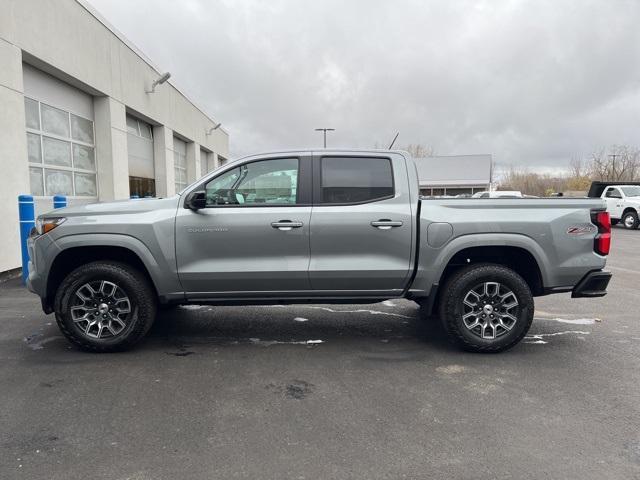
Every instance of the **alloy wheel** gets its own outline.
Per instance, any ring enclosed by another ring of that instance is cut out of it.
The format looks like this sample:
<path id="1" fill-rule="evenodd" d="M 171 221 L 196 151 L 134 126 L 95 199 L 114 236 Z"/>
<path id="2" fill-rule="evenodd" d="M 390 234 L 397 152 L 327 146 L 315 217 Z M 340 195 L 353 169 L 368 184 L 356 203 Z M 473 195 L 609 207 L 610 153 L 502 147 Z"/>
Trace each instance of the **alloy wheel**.
<path id="1" fill-rule="evenodd" d="M 114 337 L 123 332 L 127 325 L 132 311 L 131 302 L 123 289 L 113 282 L 102 280 L 98 280 L 83 284 L 75 292 L 70 310 L 72 320 L 78 329 L 88 337 L 99 339 Z"/>
<path id="2" fill-rule="evenodd" d="M 501 283 L 495 282 L 485 282 L 475 286 L 464 295 L 463 304 L 464 309 L 462 319 L 466 328 L 475 335 L 483 339 L 495 339 L 511 331 L 517 322 L 519 302 L 513 291 Z"/>

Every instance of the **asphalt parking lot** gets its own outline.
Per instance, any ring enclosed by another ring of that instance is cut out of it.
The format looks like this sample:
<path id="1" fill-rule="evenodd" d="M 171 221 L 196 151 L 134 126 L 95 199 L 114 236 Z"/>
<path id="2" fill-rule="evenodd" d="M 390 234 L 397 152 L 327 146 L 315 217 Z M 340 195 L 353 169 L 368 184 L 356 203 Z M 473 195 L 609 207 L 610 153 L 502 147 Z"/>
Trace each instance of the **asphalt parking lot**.
<path id="1" fill-rule="evenodd" d="M 53 318 L 40 312 L 38 299 L 13 280 L 0 285 L 0 479 L 119 479 L 272 478 L 276 479 L 363 478 L 540 479 L 640 479 L 640 321 L 637 304 L 640 299 L 640 232 L 615 228 L 609 268 L 615 274 L 605 298 L 571 300 L 567 294 L 537 298 L 535 322 L 526 340 L 511 351 L 496 355 L 467 354 L 451 348 L 435 325 L 419 321 L 413 302 L 397 301 L 361 306 L 232 307 L 189 307 L 161 313 L 148 338 L 134 351 L 118 354 L 86 354 L 70 346 L 60 334 Z"/>

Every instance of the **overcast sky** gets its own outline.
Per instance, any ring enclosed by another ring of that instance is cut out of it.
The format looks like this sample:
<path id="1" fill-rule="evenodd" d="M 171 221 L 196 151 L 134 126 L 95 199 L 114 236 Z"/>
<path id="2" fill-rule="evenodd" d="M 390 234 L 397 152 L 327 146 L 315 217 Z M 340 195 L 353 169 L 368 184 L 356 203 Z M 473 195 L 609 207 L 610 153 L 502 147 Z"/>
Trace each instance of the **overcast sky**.
<path id="1" fill-rule="evenodd" d="M 171 71 L 173 83 L 229 132 L 232 157 L 277 149 L 322 146 L 321 134 L 313 128 L 326 126 L 337 129 L 328 139 L 329 147 L 386 147 L 399 130 L 398 145 L 420 143 L 432 146 L 437 154 L 491 153 L 499 165 L 520 164 L 547 169 L 565 167 L 569 159 L 614 144 L 640 145 L 640 0 L 566 1 L 456 1 L 290 0 L 245 1 L 89 0 L 100 13 L 163 70 Z"/>

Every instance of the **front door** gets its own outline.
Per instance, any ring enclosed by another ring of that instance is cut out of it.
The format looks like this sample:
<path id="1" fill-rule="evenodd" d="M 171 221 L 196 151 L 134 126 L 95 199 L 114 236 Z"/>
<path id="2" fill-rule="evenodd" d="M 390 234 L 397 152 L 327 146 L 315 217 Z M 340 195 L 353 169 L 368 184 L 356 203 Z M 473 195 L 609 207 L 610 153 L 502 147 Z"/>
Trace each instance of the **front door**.
<path id="1" fill-rule="evenodd" d="M 310 157 L 284 157 L 253 160 L 227 170 L 195 189 L 206 191 L 206 208 L 194 211 L 180 206 L 176 220 L 176 253 L 179 277 L 189 299 L 227 297 L 284 295 L 311 289 L 308 277 L 310 214 Z"/>
<path id="2" fill-rule="evenodd" d="M 332 296 L 336 294 L 346 296 L 399 294 L 406 285 L 411 267 L 413 229 L 412 201 L 409 197 L 407 173 L 403 158 L 396 156 L 335 156 L 325 155 L 314 158 L 314 205 L 311 218 L 311 256 L 309 272 L 312 287 L 318 295 Z"/>

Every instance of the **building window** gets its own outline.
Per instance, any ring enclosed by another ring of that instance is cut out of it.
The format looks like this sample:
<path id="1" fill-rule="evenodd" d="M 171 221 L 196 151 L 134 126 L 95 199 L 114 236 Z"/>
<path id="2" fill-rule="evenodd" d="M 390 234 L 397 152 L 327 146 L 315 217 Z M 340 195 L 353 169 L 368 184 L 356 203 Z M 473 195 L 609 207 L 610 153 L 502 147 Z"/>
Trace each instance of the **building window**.
<path id="1" fill-rule="evenodd" d="M 175 191 L 178 193 L 187 186 L 187 173 L 186 150 L 186 142 L 176 138 L 174 138 L 174 155 Z"/>
<path id="2" fill-rule="evenodd" d="M 153 126 L 128 114 L 126 116 L 129 181 L 129 192 L 131 197 L 152 197 L 156 195 L 155 186 L 155 171 L 154 160 L 152 127 Z"/>
<path id="3" fill-rule="evenodd" d="M 80 197 L 97 197 L 96 165 L 93 121 L 27 97 L 25 97 L 25 105 L 27 140 L 31 193 L 36 196 L 49 196 L 59 194 Z"/>
<path id="4" fill-rule="evenodd" d="M 209 153 L 206 151 L 201 149 L 200 158 L 200 162 L 201 176 L 205 176 L 210 170 L 209 165 L 209 159 L 208 161 Z"/>
<path id="5" fill-rule="evenodd" d="M 465 187 L 456 188 L 447 188 L 446 191 L 446 195 L 453 196 L 462 195 L 466 195 L 470 196 L 473 192 L 473 189 L 468 187 L 464 188 Z"/>
<path id="6" fill-rule="evenodd" d="M 141 177 L 129 176 L 129 183 L 130 197 L 136 198 L 155 197 L 155 180 Z"/>

